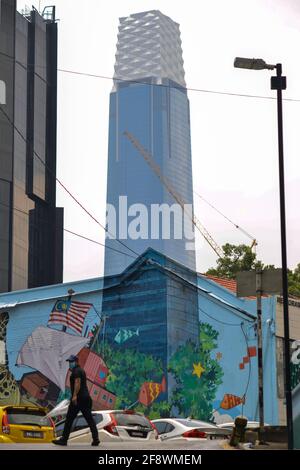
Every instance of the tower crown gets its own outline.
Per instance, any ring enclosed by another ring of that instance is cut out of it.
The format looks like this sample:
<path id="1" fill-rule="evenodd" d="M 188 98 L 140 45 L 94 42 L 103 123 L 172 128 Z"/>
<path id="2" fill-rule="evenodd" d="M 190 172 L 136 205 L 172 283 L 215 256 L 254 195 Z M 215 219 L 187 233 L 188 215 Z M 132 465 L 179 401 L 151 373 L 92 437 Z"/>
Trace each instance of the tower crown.
<path id="1" fill-rule="evenodd" d="M 186 86 L 184 75 L 182 52 L 179 25 L 168 17 L 164 15 L 158 10 L 153 10 L 135 14 L 120 18 L 114 77 L 116 83 L 116 79 L 137 81 L 144 78 L 151 77 L 155 79 L 156 83 L 161 83 L 164 78 L 169 79 L 184 87 Z"/>

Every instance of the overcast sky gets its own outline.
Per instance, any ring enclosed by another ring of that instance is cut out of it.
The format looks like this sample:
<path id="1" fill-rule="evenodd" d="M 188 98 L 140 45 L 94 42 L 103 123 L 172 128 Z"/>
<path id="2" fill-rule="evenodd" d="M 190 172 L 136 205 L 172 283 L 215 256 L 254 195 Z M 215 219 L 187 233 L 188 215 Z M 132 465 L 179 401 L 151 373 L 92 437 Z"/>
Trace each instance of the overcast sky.
<path id="1" fill-rule="evenodd" d="M 28 1 L 18 0 L 18 8 L 33 4 L 37 8 L 56 3 L 59 32 L 59 68 L 113 77 L 119 17 L 146 10 L 158 9 L 180 24 L 187 87 L 206 90 L 267 96 L 276 96 L 269 86 L 272 72 L 233 69 L 234 56 L 260 57 L 271 63 L 282 62 L 288 85 L 283 97 L 300 99 L 300 0 L 187 0 L 183 2 L 139 0 L 74 0 Z M 280 243 L 276 100 L 221 95 L 196 91 L 188 91 L 190 102 L 194 189 L 236 223 L 253 235 L 258 241 L 258 257 L 265 263 L 281 266 Z M 59 72 L 58 115 L 58 176 L 88 209 L 104 224 L 105 214 L 109 96 L 112 86 L 111 79 L 93 78 Z M 292 269 L 300 260 L 299 240 L 300 236 L 299 205 L 300 201 L 300 102 L 285 101 L 284 106 L 284 134 L 286 185 L 288 264 Z M 65 233 L 64 281 L 69 281 L 103 275 L 103 248 Z M 252 244 L 250 240 L 195 195 L 195 213 L 219 245 L 229 242 Z M 76 206 L 67 194 L 58 187 L 57 204 L 65 208 L 65 228 L 102 242 L 104 238 L 103 230 Z M 197 268 L 200 273 L 215 264 L 216 256 L 206 241 L 197 235 Z"/>

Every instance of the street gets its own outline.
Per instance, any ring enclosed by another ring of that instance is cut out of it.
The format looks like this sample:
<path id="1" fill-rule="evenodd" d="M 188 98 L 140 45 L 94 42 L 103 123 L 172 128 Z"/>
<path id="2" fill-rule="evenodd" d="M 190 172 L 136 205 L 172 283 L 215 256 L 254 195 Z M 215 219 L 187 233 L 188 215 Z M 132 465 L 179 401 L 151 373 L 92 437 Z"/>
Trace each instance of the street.
<path id="1" fill-rule="evenodd" d="M 93 450 L 101 453 L 104 450 L 114 451 L 115 450 L 172 450 L 189 450 L 193 451 L 202 450 L 223 450 L 223 446 L 228 441 L 222 440 L 212 440 L 198 439 L 200 440 L 186 441 L 176 441 L 162 442 L 158 441 L 154 443 L 126 442 L 114 443 L 102 443 L 97 447 L 92 447 L 86 444 L 70 444 L 66 447 L 56 446 L 52 444 L 0 444 L 0 450 L 55 450 L 59 451 L 78 450 Z"/>

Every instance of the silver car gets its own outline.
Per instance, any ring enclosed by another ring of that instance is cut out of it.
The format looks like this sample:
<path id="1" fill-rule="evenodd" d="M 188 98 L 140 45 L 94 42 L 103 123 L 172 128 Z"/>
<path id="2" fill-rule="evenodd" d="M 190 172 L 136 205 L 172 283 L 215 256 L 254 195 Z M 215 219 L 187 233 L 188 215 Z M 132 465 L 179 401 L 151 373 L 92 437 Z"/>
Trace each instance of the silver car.
<path id="1" fill-rule="evenodd" d="M 153 441 L 158 438 L 158 434 L 154 425 L 143 414 L 128 410 L 104 410 L 100 411 L 93 411 L 92 414 L 98 430 L 100 442 L 109 442 L 132 441 L 132 440 L 145 442 L 146 441 Z M 79 414 L 73 423 L 69 440 L 70 443 L 81 442 L 91 442 L 92 438 L 89 427 L 83 416 Z M 65 418 L 56 424 L 55 428 L 57 437 L 61 437 L 64 428 Z"/>
<path id="2" fill-rule="evenodd" d="M 230 433 L 231 433 L 235 425 L 236 424 L 232 421 L 233 422 L 227 422 L 216 425 L 221 429 L 226 430 Z M 246 426 L 246 430 L 254 430 L 259 428 L 259 422 L 255 421 L 248 421 Z M 269 424 L 265 423 L 265 426 L 269 426 Z"/>
<path id="3" fill-rule="evenodd" d="M 184 419 L 180 418 L 167 418 L 163 419 L 158 419 L 152 421 L 156 428 L 158 432 L 160 440 L 183 439 L 187 440 L 196 439 L 205 439 L 211 436 L 223 436 L 224 434 L 223 430 L 219 428 L 214 424 L 198 420 L 188 418 Z"/>

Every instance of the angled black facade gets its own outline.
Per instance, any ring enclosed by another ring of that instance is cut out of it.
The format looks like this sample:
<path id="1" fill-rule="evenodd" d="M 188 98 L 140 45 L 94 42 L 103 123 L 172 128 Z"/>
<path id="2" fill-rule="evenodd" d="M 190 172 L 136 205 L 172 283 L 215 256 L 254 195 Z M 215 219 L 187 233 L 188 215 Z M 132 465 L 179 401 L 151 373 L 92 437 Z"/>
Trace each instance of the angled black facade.
<path id="1" fill-rule="evenodd" d="M 0 0 L 1 5 L 0 22 L 0 80 L 5 83 L 6 93 L 5 103 L 1 104 L 0 119 L 0 292 L 43 286 L 62 282 L 63 274 L 63 208 L 56 208 L 56 139 L 57 117 L 57 27 L 54 8 L 48 9 L 43 16 L 34 9 L 23 14 L 16 12 L 16 0 Z"/>

